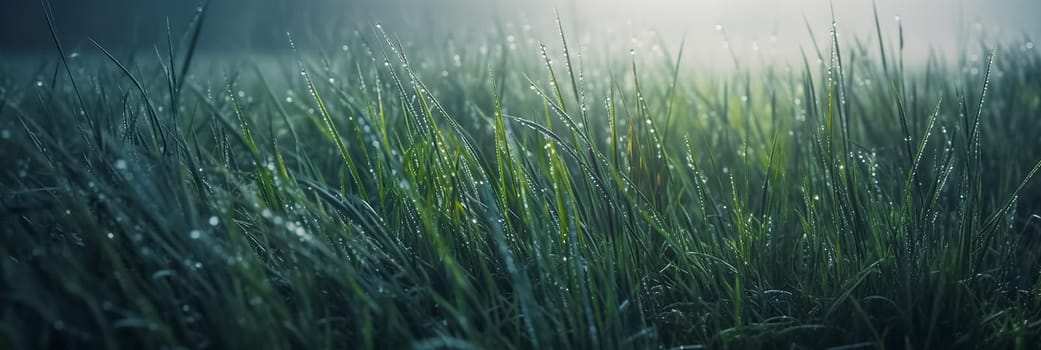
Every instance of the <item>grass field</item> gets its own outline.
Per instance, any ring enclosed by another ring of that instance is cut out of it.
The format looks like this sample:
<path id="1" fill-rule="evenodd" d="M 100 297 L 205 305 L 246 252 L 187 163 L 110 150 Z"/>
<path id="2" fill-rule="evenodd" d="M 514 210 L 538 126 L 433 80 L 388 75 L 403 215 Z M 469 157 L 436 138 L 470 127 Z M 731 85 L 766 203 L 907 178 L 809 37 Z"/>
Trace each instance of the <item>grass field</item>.
<path id="1" fill-rule="evenodd" d="M 1041 52 L 1027 41 L 969 40 L 962 55 L 905 64 L 903 33 L 880 28 L 874 38 L 818 37 L 802 58 L 788 63 L 734 56 L 734 70 L 710 70 L 682 64 L 706 48 L 683 46 L 629 52 L 625 43 L 580 51 L 565 24 L 559 35 L 531 40 L 499 30 L 478 41 L 409 44 L 410 32 L 366 25 L 336 45 L 292 47 L 292 52 L 261 64 L 246 55 L 218 64 L 194 54 L 196 30 L 171 34 L 169 42 L 131 56 L 96 46 L 75 55 L 63 46 L 32 75 L 9 60 L 0 76 L 0 348 L 404 348 L 429 349 L 753 348 L 1029 349 L 1041 344 L 1041 186 L 1031 179 L 1041 162 Z"/>

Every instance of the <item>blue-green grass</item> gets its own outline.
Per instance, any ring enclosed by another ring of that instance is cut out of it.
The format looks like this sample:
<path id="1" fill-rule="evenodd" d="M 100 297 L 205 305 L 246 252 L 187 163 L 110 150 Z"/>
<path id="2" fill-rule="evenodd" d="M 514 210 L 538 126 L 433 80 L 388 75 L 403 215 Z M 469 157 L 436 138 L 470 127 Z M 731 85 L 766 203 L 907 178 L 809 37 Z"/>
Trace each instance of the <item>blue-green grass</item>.
<path id="1" fill-rule="evenodd" d="M 580 49 L 564 24 L 558 36 L 515 41 L 500 27 L 480 41 L 410 44 L 408 30 L 393 34 L 379 26 L 364 26 L 335 45 L 286 44 L 291 53 L 260 62 L 248 56 L 208 60 L 194 53 L 203 11 L 190 29 L 147 52 L 126 56 L 93 42 L 81 57 L 47 62 L 35 74 L 0 74 L 0 348 L 554 348 L 1032 348 L 1041 342 L 1041 187 L 1032 179 L 1041 158 L 1041 53 L 1015 42 L 981 40 L 956 59 L 937 56 L 904 68 L 902 29 L 893 37 L 879 25 L 876 37 L 847 41 L 833 32 L 795 61 L 757 62 L 734 56 L 739 68 L 719 71 L 684 65 L 706 48 L 682 45 L 653 56 L 612 43 Z"/>

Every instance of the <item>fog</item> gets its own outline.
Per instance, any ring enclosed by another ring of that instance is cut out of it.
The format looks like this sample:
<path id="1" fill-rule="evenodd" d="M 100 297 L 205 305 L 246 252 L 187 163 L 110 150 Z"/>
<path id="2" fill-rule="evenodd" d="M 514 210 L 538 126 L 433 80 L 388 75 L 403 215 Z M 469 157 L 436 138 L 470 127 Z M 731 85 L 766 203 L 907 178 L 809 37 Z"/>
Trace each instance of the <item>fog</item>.
<path id="1" fill-rule="evenodd" d="M 405 40 L 432 42 L 451 37 L 475 37 L 498 30 L 513 31 L 547 41 L 556 40 L 554 14 L 557 10 L 570 34 L 586 38 L 584 46 L 610 41 L 615 46 L 641 46 L 640 38 L 661 38 L 669 45 L 677 45 L 681 39 L 707 57 L 754 52 L 789 56 L 809 44 L 809 26 L 819 42 L 828 36 L 833 5 L 840 35 L 872 40 L 875 28 L 871 0 L 559 0 L 500 1 L 458 0 L 388 0 L 384 1 L 316 0 L 213 0 L 202 37 L 202 50 L 210 52 L 250 52 L 287 50 L 285 32 L 291 32 L 309 45 L 336 46 L 336 38 L 379 22 Z M 980 42 L 1023 46 L 1032 38 L 1041 37 L 1041 0 L 880 0 L 876 1 L 883 29 L 893 39 L 900 21 L 910 55 L 923 55 L 933 49 L 952 52 L 968 43 L 978 47 Z M 164 42 L 167 19 L 174 32 L 182 32 L 196 11 L 197 2 L 178 0 L 50 0 L 60 37 L 73 49 L 89 50 L 88 37 L 108 47 L 130 50 L 150 48 Z M 51 51 L 53 46 L 39 2 L 22 0 L 0 12 L 0 54 Z"/>

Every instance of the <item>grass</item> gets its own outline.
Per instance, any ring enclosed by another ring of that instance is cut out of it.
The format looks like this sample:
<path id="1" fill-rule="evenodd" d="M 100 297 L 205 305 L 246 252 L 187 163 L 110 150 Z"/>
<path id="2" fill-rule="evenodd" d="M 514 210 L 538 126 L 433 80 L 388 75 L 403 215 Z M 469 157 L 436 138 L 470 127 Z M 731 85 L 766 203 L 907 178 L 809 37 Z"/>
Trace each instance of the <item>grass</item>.
<path id="1" fill-rule="evenodd" d="M 561 24 L 559 37 L 515 44 L 501 28 L 482 44 L 412 45 L 376 26 L 366 27 L 335 47 L 296 47 L 269 69 L 245 56 L 232 67 L 209 63 L 193 54 L 203 11 L 181 40 L 173 34 L 164 48 L 122 59 L 95 42 L 96 55 L 48 63 L 30 80 L 0 74 L 0 226 L 3 280 L 0 284 L 0 347 L 7 348 L 730 348 L 1029 348 L 1041 342 L 1041 187 L 1031 180 L 1041 160 L 1041 54 L 1031 47 L 983 41 L 955 60 L 938 57 L 904 68 L 902 35 L 890 45 L 880 24 L 874 41 L 820 38 L 795 66 L 768 62 L 719 72 L 681 66 L 702 47 L 629 55 L 617 47 L 580 55 Z"/>

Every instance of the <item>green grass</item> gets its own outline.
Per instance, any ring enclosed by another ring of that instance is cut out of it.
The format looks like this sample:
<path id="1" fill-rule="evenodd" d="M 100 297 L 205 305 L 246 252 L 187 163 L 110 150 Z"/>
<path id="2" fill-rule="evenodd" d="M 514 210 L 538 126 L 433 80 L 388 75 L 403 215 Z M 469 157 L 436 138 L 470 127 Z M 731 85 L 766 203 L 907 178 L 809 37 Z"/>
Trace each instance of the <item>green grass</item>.
<path id="1" fill-rule="evenodd" d="M 730 71 L 710 71 L 681 65 L 703 48 L 682 46 L 654 56 L 607 44 L 602 53 L 580 52 L 561 25 L 561 36 L 511 50 L 502 29 L 483 42 L 412 45 L 376 26 L 348 36 L 345 47 L 296 47 L 269 69 L 245 56 L 232 65 L 211 64 L 193 54 L 198 30 L 128 61 L 96 44 L 96 56 L 45 64 L 31 80 L 0 73 L 0 253 L 0 348 L 682 348 L 1032 348 L 1041 342 L 1041 187 L 1030 180 L 1041 163 L 1041 53 L 1018 44 L 983 41 L 955 60 L 938 57 L 904 68 L 903 41 L 821 39 L 795 65 L 767 62 Z"/>

